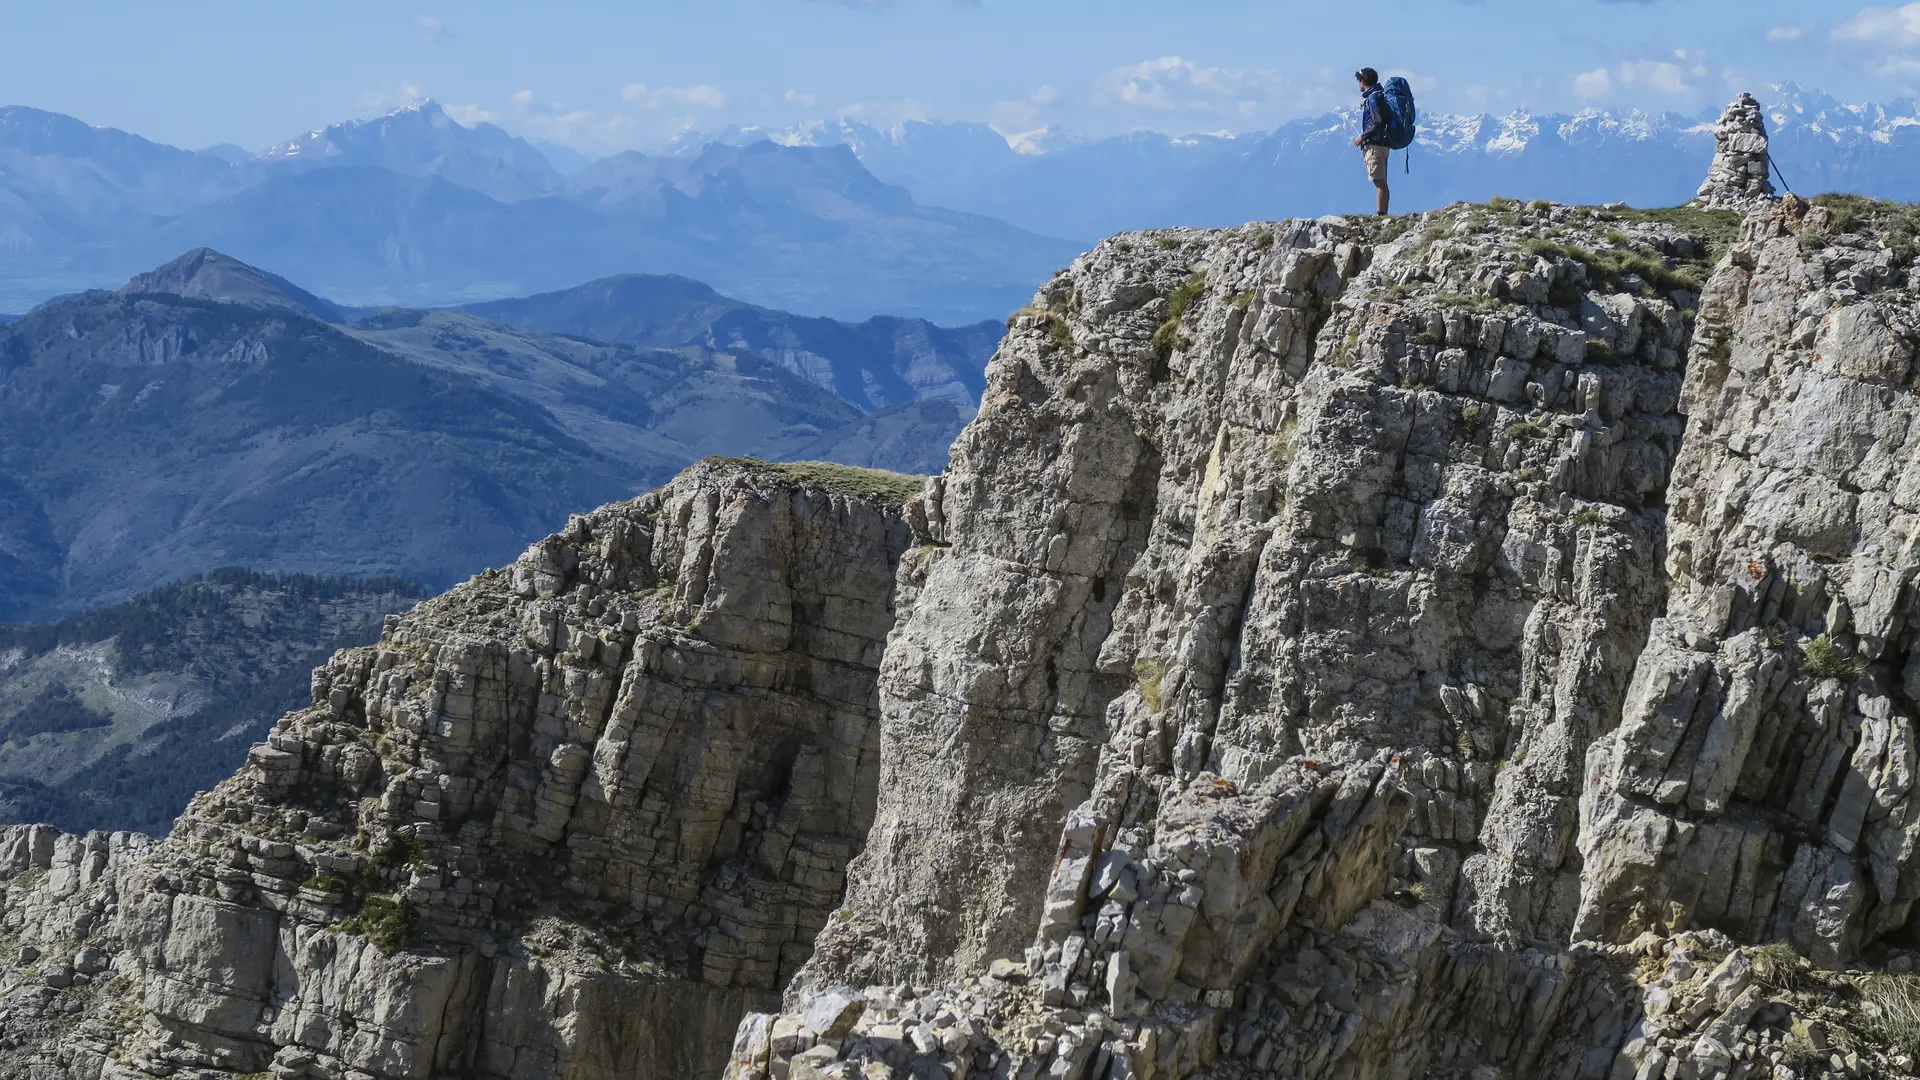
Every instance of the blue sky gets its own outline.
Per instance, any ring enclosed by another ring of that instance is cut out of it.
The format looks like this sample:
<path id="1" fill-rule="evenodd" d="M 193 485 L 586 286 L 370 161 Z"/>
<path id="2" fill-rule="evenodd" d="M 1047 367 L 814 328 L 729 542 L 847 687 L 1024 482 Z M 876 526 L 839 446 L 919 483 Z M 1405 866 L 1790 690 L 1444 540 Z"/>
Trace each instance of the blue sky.
<path id="1" fill-rule="evenodd" d="M 1851 100 L 1887 100 L 1920 85 L 1920 4 L 1869 7 L 1846 0 L 1373 0 L 1345 4 L 1228 0 L 709 0 L 695 2 L 402 3 L 331 0 L 328 4 L 0 0 L 0 103 L 34 105 L 187 147 L 229 142 L 256 149 L 341 119 L 374 115 L 413 95 L 432 95 L 456 114 L 594 153 L 655 145 L 678 130 L 740 124 L 782 125 L 849 113 L 883 123 L 912 118 L 990 121 L 1007 132 L 1053 124 L 1094 136 L 1141 128 L 1169 131 L 1254 130 L 1350 103 L 1352 69 L 1364 63 L 1412 76 L 1424 108 L 1449 112 L 1560 111 L 1592 106 L 1695 110 L 1725 102 L 1733 89 L 1790 80 Z"/>

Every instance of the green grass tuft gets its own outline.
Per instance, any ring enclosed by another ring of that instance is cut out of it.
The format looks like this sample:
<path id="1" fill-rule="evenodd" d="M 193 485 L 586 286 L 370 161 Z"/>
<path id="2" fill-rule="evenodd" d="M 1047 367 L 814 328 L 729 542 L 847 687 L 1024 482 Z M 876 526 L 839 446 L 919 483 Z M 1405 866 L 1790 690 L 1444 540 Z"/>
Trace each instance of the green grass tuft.
<path id="1" fill-rule="evenodd" d="M 1166 673 L 1164 665 L 1155 660 L 1143 659 L 1136 662 L 1134 666 L 1135 682 L 1142 699 L 1154 714 L 1163 711 L 1162 683 Z"/>
<path id="2" fill-rule="evenodd" d="M 1180 345 L 1179 335 L 1184 315 L 1190 306 L 1204 291 L 1206 276 L 1204 272 L 1196 272 L 1174 290 L 1169 298 L 1169 313 L 1152 336 L 1151 345 L 1155 356 L 1164 363 Z"/>
<path id="3" fill-rule="evenodd" d="M 1863 1000 L 1864 1019 L 1859 1026 L 1868 1038 L 1912 1057 L 1920 1057 L 1920 975 L 1876 972 L 1862 977 L 1856 985 Z"/>
<path id="4" fill-rule="evenodd" d="M 1587 265 L 1590 281 L 1613 291 L 1625 290 L 1628 277 L 1636 277 L 1647 286 L 1660 293 L 1681 290 L 1698 293 L 1702 287 L 1700 278 L 1696 274 L 1674 269 L 1658 256 L 1620 246 L 1599 254 L 1575 244 L 1558 242 L 1535 237 L 1524 244 L 1523 249 L 1530 255 L 1572 260 Z"/>
<path id="5" fill-rule="evenodd" d="M 1777 991 L 1791 992 L 1801 989 L 1806 981 L 1802 973 L 1807 963 L 1790 944 L 1783 942 L 1772 942 L 1749 949 L 1748 953 L 1754 976 L 1761 984 Z"/>
<path id="6" fill-rule="evenodd" d="M 1884 241 L 1896 264 L 1904 268 L 1912 266 L 1920 252 L 1920 205 L 1869 199 L 1860 196 L 1834 193 L 1815 196 L 1811 201 L 1829 212 L 1828 234 L 1841 235 L 1872 227 L 1884 233 Z M 1809 241 L 1802 246 L 1811 246 L 1815 241 Z"/>
<path id="7" fill-rule="evenodd" d="M 1823 633 L 1803 645 L 1804 670 L 1815 679 L 1835 679 L 1848 684 L 1860 677 L 1862 668 L 1858 660 L 1850 656 Z"/>
<path id="8" fill-rule="evenodd" d="M 801 484 L 825 489 L 836 494 L 880 500 L 896 508 L 923 491 L 925 478 L 916 475 L 815 461 L 791 462 L 767 462 L 751 458 L 709 457 L 707 463 L 767 471 Z"/>

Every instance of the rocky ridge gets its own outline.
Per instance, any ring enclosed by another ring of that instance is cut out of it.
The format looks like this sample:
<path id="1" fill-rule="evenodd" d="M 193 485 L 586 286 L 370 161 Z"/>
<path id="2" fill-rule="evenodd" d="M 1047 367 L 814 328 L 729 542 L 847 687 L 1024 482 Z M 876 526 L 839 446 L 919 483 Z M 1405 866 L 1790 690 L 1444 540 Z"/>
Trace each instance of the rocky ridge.
<path id="1" fill-rule="evenodd" d="M 0 927 L 13 963 L 0 1025 L 18 1075 L 605 1076 L 638 1059 L 667 1075 L 717 1074 L 733 1024 L 746 1007 L 768 1007 L 840 900 L 844 868 L 872 819 L 878 736 L 872 678 L 892 618 L 894 567 L 914 542 L 894 474 L 711 460 L 647 497 L 581 515 L 506 570 L 491 571 L 389 623 L 377 646 L 344 651 L 313 674 L 313 706 L 285 718 L 237 776 L 195 800 L 166 840 L 13 826 L 0 842 L 9 880 Z"/>
<path id="2" fill-rule="evenodd" d="M 1916 503 L 1912 222 L 1902 207 L 1789 199 L 1739 214 L 1495 203 L 1385 223 L 1337 219 L 1118 236 L 1076 260 L 1015 316 L 947 470 L 916 491 L 886 475 L 710 462 L 647 498 L 586 514 L 518 560 L 390 622 L 379 646 L 339 654 L 244 772 L 200 799 L 167 840 L 15 830 L 1 926 L 13 950 L 0 1028 L 25 1076 L 589 1077 L 715 1075 L 747 1080 L 901 1076 L 1714 1078 L 1912 1075 L 1916 1066 L 1914 770 Z"/>

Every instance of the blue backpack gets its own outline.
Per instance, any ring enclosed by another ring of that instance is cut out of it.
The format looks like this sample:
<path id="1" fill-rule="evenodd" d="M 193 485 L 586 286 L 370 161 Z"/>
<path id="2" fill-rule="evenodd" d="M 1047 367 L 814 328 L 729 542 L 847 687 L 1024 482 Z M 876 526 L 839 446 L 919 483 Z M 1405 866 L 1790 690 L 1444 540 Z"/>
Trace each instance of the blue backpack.
<path id="1" fill-rule="evenodd" d="M 1412 91 L 1404 78 L 1395 76 L 1386 80 L 1383 89 L 1388 121 L 1385 137 L 1386 145 L 1392 150 L 1405 150 L 1415 141 L 1417 112 Z"/>

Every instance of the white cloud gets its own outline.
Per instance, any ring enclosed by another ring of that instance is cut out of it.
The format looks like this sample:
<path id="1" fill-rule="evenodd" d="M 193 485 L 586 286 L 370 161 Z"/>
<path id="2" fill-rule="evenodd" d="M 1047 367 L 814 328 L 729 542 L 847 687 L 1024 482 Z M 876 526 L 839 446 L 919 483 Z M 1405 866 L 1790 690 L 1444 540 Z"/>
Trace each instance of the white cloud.
<path id="1" fill-rule="evenodd" d="M 1095 105 L 1120 106 L 1164 112 L 1251 116 L 1277 104 L 1297 109 L 1320 108 L 1331 104 L 1331 88 L 1324 77 L 1305 83 L 1272 69 L 1242 70 L 1203 66 L 1178 56 L 1168 56 L 1111 69 L 1096 79 L 1090 99 Z"/>
<path id="2" fill-rule="evenodd" d="M 911 98 L 894 101 L 856 102 L 840 109 L 838 115 L 866 120 L 878 126 L 889 126 L 910 121 L 924 121 L 929 119 L 931 114 L 929 107 L 923 102 Z"/>
<path id="3" fill-rule="evenodd" d="M 495 117 L 493 113 L 477 105 L 471 104 L 446 104 L 441 107 L 445 113 L 461 124 L 470 127 L 480 123 L 491 123 Z"/>
<path id="4" fill-rule="evenodd" d="M 790 88 L 785 91 L 784 98 L 787 102 L 797 105 L 803 108 L 813 108 L 819 100 L 816 95 L 799 91 L 795 89 Z"/>
<path id="5" fill-rule="evenodd" d="M 1711 73 L 1703 53 L 1675 49 L 1672 60 L 1633 60 L 1576 74 L 1571 82 L 1574 93 L 1585 100 L 1598 101 L 1624 96 L 1654 97 L 1666 102 L 1683 101 L 1697 96 L 1701 89 L 1698 81 Z"/>
<path id="6" fill-rule="evenodd" d="M 1900 80 L 1910 86 L 1920 84 L 1920 58 L 1915 51 L 1920 45 L 1920 1 L 1899 7 L 1874 6 L 1863 9 L 1851 18 L 1836 25 L 1829 34 L 1832 42 L 1838 46 L 1864 54 L 1861 58 L 1867 68 L 1881 77 Z"/>
<path id="7" fill-rule="evenodd" d="M 424 87 L 411 81 L 403 81 L 396 86 L 384 85 L 377 89 L 364 91 L 357 97 L 357 104 L 363 109 L 383 112 L 412 101 L 426 99 L 428 95 Z"/>
<path id="8" fill-rule="evenodd" d="M 1869 7 L 1837 25 L 1830 33 L 1835 42 L 1868 45 L 1879 48 L 1902 48 L 1920 44 L 1920 1 L 1899 7 Z"/>
<path id="9" fill-rule="evenodd" d="M 1043 110 L 1059 101 L 1061 96 L 1059 91 L 1051 85 L 1041 84 L 1023 98 L 994 101 L 987 110 L 987 117 L 991 125 L 1002 131 L 1022 131 L 1042 123 L 1041 115 Z"/>
<path id="10" fill-rule="evenodd" d="M 447 40 L 451 40 L 453 36 L 439 19 L 424 15 L 416 15 L 413 20 L 413 27 L 422 40 L 432 44 Z"/>
<path id="11" fill-rule="evenodd" d="M 622 88 L 621 99 L 645 109 L 661 109 L 691 107 L 716 109 L 725 107 L 727 100 L 725 93 L 718 88 L 708 84 L 700 84 L 689 87 L 663 87 L 651 88 L 642 83 L 632 83 Z"/>
<path id="12" fill-rule="evenodd" d="M 1788 25 L 1771 27 L 1766 34 L 1767 41 L 1778 43 L 1789 43 L 1797 41 L 1804 37 L 1806 31 L 1803 27 Z"/>

